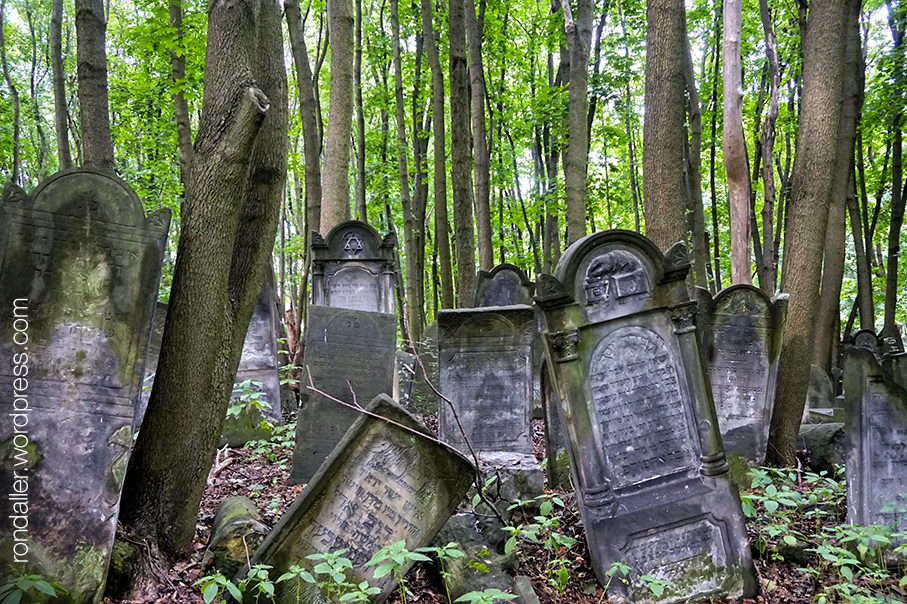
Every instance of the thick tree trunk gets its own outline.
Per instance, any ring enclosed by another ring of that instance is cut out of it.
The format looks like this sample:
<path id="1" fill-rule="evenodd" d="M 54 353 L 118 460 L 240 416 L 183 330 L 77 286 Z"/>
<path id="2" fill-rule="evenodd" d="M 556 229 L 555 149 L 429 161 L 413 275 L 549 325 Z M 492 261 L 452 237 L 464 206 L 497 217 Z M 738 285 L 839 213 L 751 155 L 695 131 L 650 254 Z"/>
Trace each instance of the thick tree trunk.
<path id="1" fill-rule="evenodd" d="M 79 108 L 84 158 L 84 165 L 112 172 L 115 170 L 109 117 L 107 67 L 105 46 L 106 20 L 104 4 L 103 0 L 75 0 L 75 20 L 77 39 L 77 67 Z"/>
<path id="2" fill-rule="evenodd" d="M 861 109 L 864 79 L 864 73 L 859 25 L 859 13 L 849 16 L 845 55 L 844 80 L 841 92 L 842 108 L 836 154 L 836 168 L 830 203 L 825 245 L 825 256 L 818 313 L 816 324 L 812 362 L 829 372 L 835 363 L 838 334 L 840 330 L 840 297 L 845 264 L 846 206 L 847 198 L 855 196 L 854 183 L 854 158 L 856 129 Z M 852 10 L 859 11 L 859 4 L 852 3 Z"/>
<path id="3" fill-rule="evenodd" d="M 435 244 L 436 242 L 440 276 L 440 305 L 442 309 L 454 308 L 452 269 L 448 231 L 447 188 L 445 113 L 445 86 L 433 26 L 431 0 L 421 0 L 422 30 L 432 77 L 432 119 L 434 164 L 433 169 Z"/>
<path id="4" fill-rule="evenodd" d="M 287 138 L 287 99 L 279 5 L 248 0 L 213 1 L 209 8 L 205 82 L 202 110 L 188 190 L 182 213 L 181 233 L 169 309 L 154 387 L 125 480 L 120 518 L 144 542 L 169 558 L 186 554 L 191 547 L 199 507 L 227 409 L 247 327 L 265 276 L 274 240 L 286 174 Z"/>
<path id="5" fill-rule="evenodd" d="M 768 463 L 790 466 L 794 464 L 796 442 L 807 391 L 821 273 L 821 262 L 828 216 L 828 206 L 837 167 L 835 153 L 841 117 L 841 91 L 845 42 L 850 3 L 837 0 L 813 0 L 810 6 L 808 26 L 804 36 L 803 87 L 795 170 L 786 237 L 781 289 L 790 294 L 790 305 L 785 332 L 785 345 L 781 353 L 778 383 L 767 454 Z"/>
<path id="6" fill-rule="evenodd" d="M 740 50 L 742 21 L 742 0 L 724 0 L 723 53 L 722 73 L 724 96 L 723 139 L 724 163 L 727 177 L 731 243 L 731 283 L 751 283 L 750 183 L 748 174 L 742 115 L 743 94 Z"/>
<path id="7" fill-rule="evenodd" d="M 5 31 L 5 0 L 0 0 L 0 59 L 2 62 L 3 73 L 5 82 L 10 92 L 13 108 L 13 137 L 12 166 L 10 176 L 10 181 L 17 185 L 21 184 L 20 179 L 20 103 L 17 89 L 10 75 L 7 61 Z"/>
<path id="8" fill-rule="evenodd" d="M 646 234 L 660 249 L 665 250 L 679 241 L 686 241 L 684 209 L 685 186 L 684 178 L 685 117 L 684 38 L 687 34 L 684 4 L 682 0 L 647 0 L 647 31 L 645 87 L 645 110 L 643 160 L 643 189 Z"/>
<path id="9" fill-rule="evenodd" d="M 313 231 L 320 232 L 321 204 L 321 134 L 318 117 L 320 110 L 315 95 L 315 87 L 306 47 L 302 20 L 298 0 L 285 0 L 284 6 L 295 67 L 300 118 L 302 123 L 305 166 L 306 234 Z"/>
<path id="10" fill-rule="evenodd" d="M 325 143 L 320 228 L 325 234 L 342 221 L 346 220 L 349 214 L 349 172 L 352 123 L 354 103 L 354 78 L 353 73 L 355 48 L 353 0 L 327 0 L 328 26 L 331 48 L 329 117 Z"/>
<path id="11" fill-rule="evenodd" d="M 58 155 L 58 162 L 60 170 L 65 170 L 72 166 L 72 159 L 69 146 L 68 131 L 68 111 L 66 99 L 65 80 L 65 73 L 63 63 L 62 36 L 63 0 L 52 0 L 51 24 L 50 33 L 50 58 L 52 69 L 52 80 L 53 84 L 55 127 Z"/>
<path id="12" fill-rule="evenodd" d="M 188 104 L 182 90 L 173 95 L 174 113 L 176 121 L 179 156 L 180 178 L 184 195 L 186 190 L 193 156 L 192 137 Z M 182 23 L 183 19 L 182 0 L 169 0 L 169 13 L 171 25 L 175 30 L 179 47 L 182 43 L 183 33 Z M 185 54 L 180 47 L 181 52 L 171 51 L 171 70 L 173 81 L 178 85 L 185 83 Z"/>
<path id="13" fill-rule="evenodd" d="M 475 0 L 464 0 L 465 23 L 468 52 L 468 64 L 471 100 L 471 116 L 475 180 L 475 206 L 476 236 L 480 270 L 489 271 L 494 266 L 490 209 L 490 151 L 488 146 L 485 113 L 486 88 L 482 52 L 484 19 L 477 18 Z"/>
<path id="14" fill-rule="evenodd" d="M 587 122 L 588 102 L 588 66 L 590 54 L 593 11 L 593 0 L 577 0 L 575 16 L 571 12 L 569 0 L 560 0 L 565 19 L 565 30 L 570 62 L 568 94 L 568 143 L 565 153 L 565 196 L 566 200 L 568 245 L 586 235 L 586 178 L 589 141 L 589 130 Z"/>
<path id="15" fill-rule="evenodd" d="M 449 52 L 451 135 L 451 178 L 453 197 L 455 240 L 457 264 L 457 281 L 456 296 L 458 308 L 466 308 L 472 304 L 476 274 L 475 253 L 475 241 L 473 221 L 473 196 L 470 145 L 469 87 L 466 48 L 466 21 L 463 0 L 449 0 Z"/>

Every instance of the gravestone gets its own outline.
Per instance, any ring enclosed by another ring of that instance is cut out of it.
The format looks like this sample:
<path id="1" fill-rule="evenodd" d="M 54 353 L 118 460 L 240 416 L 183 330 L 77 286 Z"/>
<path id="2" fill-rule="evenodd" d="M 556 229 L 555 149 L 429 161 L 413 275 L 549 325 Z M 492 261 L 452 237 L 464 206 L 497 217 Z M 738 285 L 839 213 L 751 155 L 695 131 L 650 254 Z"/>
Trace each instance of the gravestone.
<path id="1" fill-rule="evenodd" d="M 364 222 L 352 220 L 337 224 L 324 239 L 317 233 L 313 233 L 312 250 L 312 305 L 393 314 L 395 310 L 394 297 L 394 273 L 395 269 L 394 248 L 397 240 L 392 232 L 382 238 L 374 228 Z"/>
<path id="2" fill-rule="evenodd" d="M 159 358 L 168 307 L 168 303 L 157 302 L 152 322 L 152 327 L 146 359 L 144 375 L 142 385 L 142 390 L 136 404 L 135 427 L 141 426 L 150 396 Z"/>
<path id="3" fill-rule="evenodd" d="M 141 202 L 131 188 L 116 176 L 87 169 L 60 172 L 42 182 L 29 197 L 19 187 L 6 187 L 0 206 L 0 371 L 0 489 L 5 495 L 0 516 L 0 584 L 21 573 L 35 573 L 66 588 L 69 594 L 56 597 L 55 602 L 84 603 L 100 601 L 116 529 L 120 493 L 132 440 L 135 403 L 139 393 L 171 212 L 162 209 L 146 217 Z"/>
<path id="4" fill-rule="evenodd" d="M 563 408 L 575 485 L 590 552 L 599 581 L 607 583 L 607 571 L 617 560 L 633 568 L 629 587 L 612 581 L 611 589 L 623 590 L 631 601 L 645 601 L 650 597 L 639 576 L 647 574 L 673 583 L 664 596 L 672 601 L 698 601 L 710 598 L 753 597 L 758 590 L 737 490 L 732 482 L 723 449 L 706 369 L 703 365 L 696 330 L 697 303 L 688 299 L 685 280 L 690 265 L 682 243 L 662 254 L 648 239 L 634 232 L 613 230 L 589 235 L 572 244 L 559 260 L 554 276 L 539 275 L 536 302 L 543 312 L 547 354 Z"/>
<path id="5" fill-rule="evenodd" d="M 574 490 L 572 483 L 572 474 L 565 428 L 560 407 L 560 400 L 546 361 L 543 359 L 540 375 L 540 386 L 544 411 L 546 455 L 547 457 L 546 472 L 549 489 Z"/>
<path id="6" fill-rule="evenodd" d="M 397 585 L 392 573 L 375 582 L 372 568 L 364 565 L 381 547 L 403 540 L 408 551 L 427 546 L 465 495 L 475 476 L 472 464 L 454 451 L 436 442 L 426 429 L 388 397 L 381 395 L 368 404 L 369 412 L 394 421 L 398 426 L 362 413 L 299 497 L 259 547 L 250 563 L 272 565 L 278 576 L 296 564 L 311 571 L 315 562 L 305 558 L 309 555 L 347 549 L 345 556 L 353 563 L 346 580 L 357 584 L 366 580 L 382 589 L 381 594 L 370 599 L 373 604 L 381 603 Z M 296 604 L 296 586 L 288 582 L 277 585 L 276 603 Z M 302 583 L 301 603 L 308 604 L 323 601 L 310 584 Z"/>
<path id="7" fill-rule="evenodd" d="M 905 502 L 897 497 L 905 491 L 907 483 L 907 387 L 907 353 L 887 355 L 880 361 L 870 349 L 856 346 L 845 346 L 844 358 L 845 429 L 848 446 L 846 459 L 848 522 L 866 526 L 874 524 L 895 525 L 898 531 L 907 531 L 907 519 L 905 515 L 883 510 L 887 503 L 895 501 L 903 507 Z"/>
<path id="8" fill-rule="evenodd" d="M 302 484 L 308 482 L 361 413 L 307 389 L 310 375 L 315 388 L 349 404 L 363 405 L 380 394 L 389 394 L 393 391 L 397 324 L 396 315 L 318 306 L 310 306 L 305 346 L 305 357 L 301 380 L 302 402 L 297 418 L 296 442 L 290 479 L 291 484 Z"/>
<path id="9" fill-rule="evenodd" d="M 532 343 L 535 321 L 533 308 L 525 305 L 476 309 L 443 310 L 438 313 L 440 390 L 452 403 L 457 415 L 447 403 L 439 403 L 439 431 L 441 439 L 468 455 L 468 451 L 460 425 L 475 452 L 505 452 L 532 455 L 531 424 L 532 402 Z"/>
<path id="10" fill-rule="evenodd" d="M 533 305 L 534 285 L 523 270 L 511 264 L 503 263 L 496 266 L 490 271 L 478 271 L 474 294 L 474 307 L 479 307 L 521 305 Z"/>
<path id="11" fill-rule="evenodd" d="M 780 294 L 771 300 L 760 290 L 750 285 L 738 284 L 722 289 L 713 299 L 707 290 L 698 288 L 700 304 L 700 336 L 725 450 L 729 454 L 737 454 L 750 461 L 760 463 L 764 460 L 774 401 L 775 385 L 787 311 L 788 294 Z"/>

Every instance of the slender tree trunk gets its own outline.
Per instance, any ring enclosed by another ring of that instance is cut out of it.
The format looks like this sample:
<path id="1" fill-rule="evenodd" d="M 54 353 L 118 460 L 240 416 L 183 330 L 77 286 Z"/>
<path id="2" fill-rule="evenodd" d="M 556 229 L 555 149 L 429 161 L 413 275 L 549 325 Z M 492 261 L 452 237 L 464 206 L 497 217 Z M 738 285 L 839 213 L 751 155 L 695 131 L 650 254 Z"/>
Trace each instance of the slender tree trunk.
<path id="1" fill-rule="evenodd" d="M 310 231 L 321 232 L 320 220 L 321 216 L 321 137 L 318 117 L 320 113 L 319 105 L 316 100 L 314 80 L 310 65 L 305 42 L 303 24 L 298 0 L 285 0 L 284 7 L 295 67 L 299 111 L 303 134 L 303 148 L 305 163 L 306 237 Z"/>
<path id="2" fill-rule="evenodd" d="M 700 100 L 696 83 L 692 58 L 688 37 L 684 36 L 684 70 L 689 107 L 690 137 L 690 148 L 687 164 L 688 195 L 690 204 L 691 255 L 696 286 L 708 289 L 707 272 L 709 250 L 705 230 L 701 182 L 701 149 L 702 127 Z"/>
<path id="3" fill-rule="evenodd" d="M 193 164 L 182 214 L 182 226 L 171 298 L 154 388 L 125 479 L 120 520 L 135 531 L 147 559 L 158 547 L 166 560 L 187 554 L 191 548 L 200 503 L 215 454 L 251 314 L 265 278 L 275 236 L 286 175 L 287 139 L 287 97 L 279 5 L 240 0 L 212 3 L 209 9 L 205 86 Z"/>
<path id="4" fill-rule="evenodd" d="M 13 138 L 12 167 L 10 177 L 10 181 L 17 185 L 21 184 L 20 177 L 20 103 L 17 89 L 10 75 L 7 59 L 5 33 L 5 0 L 0 0 L 0 59 L 2 59 L 2 64 L 4 79 L 9 90 L 12 99 L 13 111 Z"/>
<path id="5" fill-rule="evenodd" d="M 329 119 L 325 142 L 321 208 L 321 228 L 325 233 L 341 222 L 347 219 L 349 211 L 349 172 L 353 110 L 355 101 L 354 92 L 354 70 L 355 38 L 354 33 L 355 15 L 353 0 L 327 0 L 328 26 L 331 48 Z"/>
<path id="6" fill-rule="evenodd" d="M 568 143 L 565 153 L 565 193 L 567 212 L 568 245 L 586 235 L 586 178 L 589 141 L 589 129 L 587 121 L 588 103 L 588 67 L 590 54 L 593 13 L 593 0 L 577 0 L 575 18 L 571 11 L 569 0 L 560 0 L 565 19 L 565 30 L 570 62 L 568 113 Z"/>
<path id="7" fill-rule="evenodd" d="M 855 253 L 858 284 L 857 298 L 856 303 L 859 307 L 860 327 L 864 329 L 875 329 L 874 322 L 874 308 L 872 278 L 868 257 L 865 249 L 860 212 L 855 196 L 848 196 L 846 205 L 850 221 Z"/>
<path id="8" fill-rule="evenodd" d="M 644 210 L 647 236 L 661 249 L 665 250 L 679 241 L 686 241 L 686 234 L 683 202 L 685 189 L 684 178 L 685 118 L 684 39 L 687 34 L 683 0 L 647 0 L 647 30 L 643 164 Z"/>
<path id="9" fill-rule="evenodd" d="M 445 115 L 445 89 L 442 70 L 433 26 L 432 9 L 432 0 L 421 0 L 422 30 L 432 77 L 432 118 L 434 166 L 433 170 L 435 243 L 436 243 L 440 277 L 440 301 L 442 309 L 454 308 L 454 299 L 450 245 L 448 234 L 446 146 Z"/>
<path id="10" fill-rule="evenodd" d="M 42 181 L 46 178 L 48 151 L 46 137 L 42 123 L 43 117 L 40 111 L 36 78 L 38 74 L 37 43 L 33 13 L 28 0 L 24 0 L 24 7 L 29 28 L 31 47 L 30 92 L 32 115 L 39 141 L 38 172 L 38 180 Z"/>
<path id="11" fill-rule="evenodd" d="M 851 2 L 851 10 L 856 11 L 848 17 L 845 52 L 844 79 L 841 91 L 842 107 L 836 154 L 836 167 L 826 231 L 825 254 L 818 313 L 816 324 L 812 362 L 830 373 L 831 367 L 835 365 L 837 338 L 840 328 L 840 301 L 846 250 L 846 204 L 848 198 L 855 196 L 854 183 L 854 159 L 856 130 L 861 110 L 864 81 L 864 72 L 859 25 L 859 3 Z"/>
<path id="12" fill-rule="evenodd" d="M 712 92 L 710 104 L 711 108 L 710 141 L 710 187 L 711 207 L 714 268 L 714 286 L 713 293 L 723 288 L 721 269 L 721 259 L 718 208 L 716 177 L 716 151 L 717 129 L 718 99 L 718 73 L 720 58 L 719 47 L 721 43 L 721 27 L 723 19 L 723 5 L 722 0 L 715 0 L 715 26 L 712 77 Z"/>
<path id="13" fill-rule="evenodd" d="M 52 0 L 52 6 L 50 36 L 50 57 L 52 69 L 52 76 L 54 100 L 55 129 L 57 144 L 58 161 L 61 171 L 72 167 L 72 160 L 69 145 L 67 121 L 68 117 L 68 110 L 66 101 L 65 76 L 63 61 L 62 34 L 63 6 L 63 0 Z"/>
<path id="14" fill-rule="evenodd" d="M 780 94 L 780 71 L 771 16 L 767 0 L 760 0 L 760 13 L 764 33 L 769 69 L 770 85 L 768 113 L 761 129 L 762 152 L 764 157 L 762 164 L 762 174 L 764 193 L 764 200 L 762 212 L 762 263 L 757 267 L 760 289 L 769 296 L 775 295 L 775 280 L 773 227 L 776 192 L 774 180 L 773 155 L 775 136 L 775 126 L 777 118 Z"/>
<path id="15" fill-rule="evenodd" d="M 365 121 L 363 108 L 362 81 L 362 0 L 355 0 L 355 40 L 354 86 L 356 99 L 357 136 L 356 153 L 357 164 L 356 197 L 357 216 L 360 221 L 368 222 L 366 203 L 365 142 Z"/>
<path id="16" fill-rule="evenodd" d="M 105 47 L 106 19 L 103 0 L 75 0 L 75 19 L 77 38 L 77 58 L 78 90 L 82 139 L 84 152 L 84 165 L 111 172 L 115 170 L 109 116 L 108 97 L 107 64 Z"/>
<path id="17" fill-rule="evenodd" d="M 625 16 L 623 12 L 621 0 L 618 0 L 617 4 L 624 48 L 624 57 L 627 68 L 624 101 L 624 121 L 625 133 L 627 138 L 630 184 L 634 213 L 635 232 L 641 232 L 641 226 L 639 208 L 640 204 L 636 172 L 636 157 L 634 139 L 631 122 L 633 102 L 630 84 L 631 75 L 630 70 L 631 63 Z"/>
<path id="18" fill-rule="evenodd" d="M 485 113 L 486 88 L 482 52 L 484 20 L 477 18 L 475 0 L 464 0 L 465 26 L 468 51 L 468 66 L 471 97 L 471 116 L 475 179 L 475 207 L 476 235 L 480 269 L 488 271 L 494 266 L 490 212 L 490 151 L 488 146 Z"/>
<path id="19" fill-rule="evenodd" d="M 466 51 L 466 21 L 463 0 L 449 0 L 449 46 L 451 141 L 451 178 L 453 197 L 455 240 L 457 255 L 457 281 L 456 296 L 458 309 L 471 306 L 476 273 L 475 254 L 475 240 L 473 222 L 473 195 L 470 144 L 469 87 Z"/>
<path id="20" fill-rule="evenodd" d="M 411 209 L 413 216 L 413 270 L 415 281 L 416 304 L 412 310 L 411 333 L 413 341 L 421 341 L 423 328 L 425 324 L 424 273 L 426 218 L 429 185 L 425 177 L 428 173 L 427 158 L 428 136 L 431 126 L 430 101 L 424 100 L 421 82 L 422 62 L 424 51 L 424 38 L 420 31 L 415 35 L 416 45 L 415 76 L 413 80 L 412 106 L 413 120 L 413 150 L 415 171 Z"/>
<path id="21" fill-rule="evenodd" d="M 793 188 L 785 240 L 784 266 L 781 290 L 790 293 L 790 305 L 785 332 L 785 345 L 781 353 L 776 399 L 772 418 L 767 458 L 770 463 L 791 466 L 795 460 L 795 447 L 806 395 L 818 302 L 821 262 L 828 216 L 828 206 L 837 167 L 835 153 L 841 115 L 841 90 L 849 4 L 835 0 L 813 0 L 810 6 L 808 26 L 804 37 L 803 90 Z"/>
<path id="22" fill-rule="evenodd" d="M 192 137 L 188 104 L 182 90 L 178 90 L 173 96 L 174 108 L 174 115 L 176 120 L 179 155 L 180 179 L 185 195 L 193 156 Z M 171 51 L 171 67 L 172 79 L 177 86 L 184 84 L 186 79 L 185 66 L 185 51 L 182 47 L 183 33 L 183 13 L 181 0 L 169 0 L 169 12 L 170 22 L 176 33 L 178 48 Z"/>

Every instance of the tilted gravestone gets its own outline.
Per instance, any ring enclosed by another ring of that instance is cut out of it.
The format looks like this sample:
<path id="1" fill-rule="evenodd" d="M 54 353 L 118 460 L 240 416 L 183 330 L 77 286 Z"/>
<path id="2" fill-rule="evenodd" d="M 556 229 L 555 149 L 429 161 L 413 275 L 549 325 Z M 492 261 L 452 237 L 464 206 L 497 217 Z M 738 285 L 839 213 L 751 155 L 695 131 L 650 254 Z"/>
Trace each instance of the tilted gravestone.
<path id="1" fill-rule="evenodd" d="M 152 322 L 152 328 L 147 353 L 141 393 L 137 399 L 136 408 L 135 427 L 140 426 L 143 420 L 146 411 L 152 388 L 160 353 L 167 313 L 168 304 L 163 302 L 157 302 Z"/>
<path id="2" fill-rule="evenodd" d="M 771 300 L 760 290 L 750 285 L 738 284 L 722 289 L 713 299 L 707 290 L 699 288 L 700 312 L 699 331 L 725 451 L 729 454 L 737 454 L 748 460 L 760 463 L 764 460 L 774 401 L 774 394 L 787 310 L 788 294 L 780 294 Z"/>
<path id="3" fill-rule="evenodd" d="M 378 396 L 367 406 L 368 412 L 393 421 L 396 425 L 362 413 L 297 500 L 258 548 L 250 563 L 272 565 L 279 576 L 294 564 L 311 570 L 315 563 L 305 556 L 347 549 L 344 555 L 353 563 L 346 580 L 357 584 L 366 580 L 382 589 L 381 594 L 370 599 L 375 604 L 382 602 L 397 585 L 392 573 L 377 581 L 373 579 L 373 568 L 364 566 L 381 547 L 403 540 L 408 551 L 428 545 L 465 495 L 475 476 L 473 466 L 461 455 L 437 442 L 423 426 L 386 396 Z M 277 585 L 276 603 L 297 604 L 296 584 L 287 582 Z M 324 601 L 309 584 L 302 583 L 300 603 L 311 604 Z"/>
<path id="4" fill-rule="evenodd" d="M 511 264 L 503 263 L 496 266 L 490 271 L 478 271 L 474 295 L 474 307 L 521 305 L 533 305 L 534 285 L 523 270 Z"/>
<path id="5" fill-rule="evenodd" d="M 901 508 L 906 503 L 899 499 L 907 484 L 907 390 L 907 353 L 885 355 L 881 362 L 870 349 L 846 345 L 844 356 L 845 430 L 848 445 L 846 458 L 848 522 L 866 526 L 874 524 L 895 525 L 898 531 L 907 531 L 907 517 L 903 514 L 883 510 L 889 502 L 897 502 Z"/>
<path id="6" fill-rule="evenodd" d="M 698 305 L 688 299 L 685 280 L 690 265 L 682 243 L 663 254 L 644 236 L 630 231 L 607 231 L 584 237 L 569 247 L 558 263 L 554 276 L 539 276 L 536 301 L 543 313 L 547 353 L 562 403 L 578 501 L 594 567 L 601 582 L 614 561 L 630 565 L 633 572 L 630 586 L 616 585 L 637 603 L 651 597 L 639 577 L 646 574 L 673 582 L 663 597 L 678 601 L 755 595 L 758 590 L 738 493 L 731 480 L 720 436 L 707 373 L 702 363 L 695 323 Z"/>
<path id="7" fill-rule="evenodd" d="M 540 372 L 540 387 L 544 412 L 546 453 L 547 457 L 546 472 L 548 483 L 548 488 L 553 489 L 574 490 L 572 483 L 572 471 L 570 463 L 568 446 L 566 438 L 559 397 L 548 367 L 547 361 L 543 360 Z"/>
<path id="8" fill-rule="evenodd" d="M 439 343 L 440 392 L 451 401 L 453 407 L 443 402 L 439 402 L 439 431 L 441 439 L 468 454 L 463 432 L 475 452 L 506 452 L 532 455 L 531 424 L 532 400 L 532 340 L 535 329 L 534 310 L 525 304 L 504 307 L 488 307 L 480 309 L 443 310 L 438 313 Z"/>
<path id="9" fill-rule="evenodd" d="M 169 210 L 159 210 L 146 218 L 139 199 L 128 185 L 114 175 L 83 169 L 58 173 L 41 183 L 29 197 L 19 188 L 7 187 L 0 207 L 0 370 L 0 489 L 5 495 L 0 516 L 0 584 L 20 573 L 35 573 L 68 589 L 68 595 L 58 596 L 55 602 L 100 602 L 116 528 L 120 494 L 132 439 L 135 402 L 139 394 L 170 216 Z"/>
<path id="10" fill-rule="evenodd" d="M 307 483 L 325 460 L 360 413 L 326 397 L 308 390 L 310 376 L 314 387 L 326 394 L 350 404 L 364 405 L 379 394 L 389 394 L 393 391 L 397 323 L 396 315 L 318 306 L 310 306 L 305 345 L 305 357 L 301 380 L 302 402 L 297 418 L 296 442 L 290 479 L 293 484 Z"/>
<path id="11" fill-rule="evenodd" d="M 338 224 L 323 238 L 317 233 L 313 233 L 312 250 L 312 305 L 392 314 L 395 312 L 394 295 L 394 278 L 395 264 L 394 255 L 395 237 L 392 232 L 382 238 L 374 228 L 364 222 L 352 220 Z"/>

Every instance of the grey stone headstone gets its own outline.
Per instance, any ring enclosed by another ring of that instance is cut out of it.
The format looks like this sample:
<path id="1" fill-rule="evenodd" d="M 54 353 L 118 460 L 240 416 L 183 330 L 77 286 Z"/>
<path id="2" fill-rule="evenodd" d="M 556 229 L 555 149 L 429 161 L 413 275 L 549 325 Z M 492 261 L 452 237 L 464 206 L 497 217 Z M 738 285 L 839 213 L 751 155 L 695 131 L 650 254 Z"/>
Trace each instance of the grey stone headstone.
<path id="1" fill-rule="evenodd" d="M 546 469 L 549 488 L 556 489 L 573 490 L 572 479 L 572 472 L 569 455 L 569 449 L 560 407 L 560 399 L 548 368 L 547 361 L 544 361 L 540 372 L 540 380 L 543 406 L 544 410 L 545 434 L 547 460 Z"/>
<path id="2" fill-rule="evenodd" d="M 303 397 L 297 420 L 296 442 L 290 479 L 292 484 L 308 483 L 360 413 L 322 396 L 307 390 L 310 375 L 315 388 L 331 396 L 350 404 L 356 403 L 363 406 L 379 394 L 390 394 L 393 390 L 397 323 L 395 315 L 317 306 L 310 306 L 309 321 L 306 335 L 304 368 L 302 374 Z"/>
<path id="3" fill-rule="evenodd" d="M 473 307 L 506 306 L 519 304 L 522 305 L 533 305 L 534 285 L 523 270 L 511 264 L 503 263 L 496 266 L 490 271 L 478 271 L 474 295 Z"/>
<path id="4" fill-rule="evenodd" d="M 616 560 L 633 568 L 630 586 L 615 585 L 633 601 L 646 601 L 650 597 L 639 576 L 646 574 L 673 581 L 675 587 L 670 596 L 678 601 L 731 597 L 753 597 L 758 591 L 739 496 L 731 478 L 723 449 L 706 369 L 703 365 L 695 323 L 698 305 L 688 299 L 685 280 L 690 264 L 681 243 L 662 254 L 651 241 L 632 231 L 607 231 L 587 236 L 571 245 L 559 261 L 554 276 L 540 275 L 536 300 L 543 313 L 547 352 L 563 408 L 577 497 L 593 564 L 600 582 L 607 582 L 606 572 Z"/>
<path id="5" fill-rule="evenodd" d="M 157 302 L 152 322 L 152 329 L 146 357 L 145 370 L 142 385 L 142 390 L 137 400 L 135 423 L 136 428 L 140 426 L 143 420 L 149 400 L 159 358 L 164 329 L 166 320 L 168 305 L 162 302 Z"/>
<path id="6" fill-rule="evenodd" d="M 309 555 L 347 549 L 345 555 L 352 563 L 347 580 L 357 584 L 365 579 L 382 589 L 381 594 L 370 599 L 375 604 L 381 603 L 396 586 L 392 573 L 377 582 L 373 578 L 373 568 L 364 565 L 381 547 L 403 540 L 408 551 L 428 545 L 450 516 L 475 478 L 472 464 L 453 450 L 414 433 L 431 434 L 387 396 L 378 396 L 367 407 L 370 412 L 405 426 L 408 430 L 362 413 L 299 497 L 259 547 L 250 563 L 273 565 L 278 576 L 295 564 L 312 570 L 315 563 L 305 557 Z M 288 582 L 278 585 L 276 600 L 279 604 L 297 603 L 295 587 Z M 300 602 L 307 604 L 324 601 L 304 582 Z"/>
<path id="7" fill-rule="evenodd" d="M 312 252 L 313 263 L 312 276 L 312 305 L 393 314 L 395 310 L 394 295 L 394 255 L 395 237 L 392 232 L 382 238 L 374 228 L 364 222 L 352 220 L 338 224 L 323 238 L 317 233 L 313 233 Z"/>
<path id="8" fill-rule="evenodd" d="M 864 525 L 895 523 L 898 531 L 907 531 L 907 518 L 902 514 L 881 511 L 888 502 L 897 501 L 902 507 L 905 502 L 897 497 L 905 491 L 907 483 L 907 374 L 907 352 L 889 356 L 881 363 L 870 350 L 848 345 L 844 353 L 845 429 L 848 448 L 846 459 L 848 522 Z"/>
<path id="9" fill-rule="evenodd" d="M 737 454 L 750 461 L 760 463 L 764 460 L 774 401 L 774 395 L 788 302 L 788 294 L 780 294 L 771 300 L 759 289 L 750 285 L 738 284 L 722 289 L 713 299 L 707 290 L 699 288 L 700 310 L 699 331 L 725 450 L 729 454 Z"/>
<path id="10" fill-rule="evenodd" d="M 533 308 L 525 305 L 440 311 L 438 317 L 440 339 L 439 346 L 440 392 L 452 401 L 457 417 L 446 402 L 439 402 L 439 432 L 442 440 L 469 454 L 460 425 L 475 452 L 508 452 L 532 455 L 531 424 L 532 400 L 532 343 L 535 321 Z"/>
<path id="11" fill-rule="evenodd" d="M 127 184 L 113 175 L 82 169 L 58 173 L 41 183 L 30 196 L 14 188 L 0 202 L 0 359 L 0 471 L 0 491 L 9 496 L 0 521 L 0 583 L 21 572 L 40 574 L 70 591 L 54 601 L 82 603 L 100 601 L 116 529 L 120 492 L 132 441 L 135 401 L 139 395 L 170 217 L 170 210 L 159 210 L 146 218 L 140 200 Z"/>

